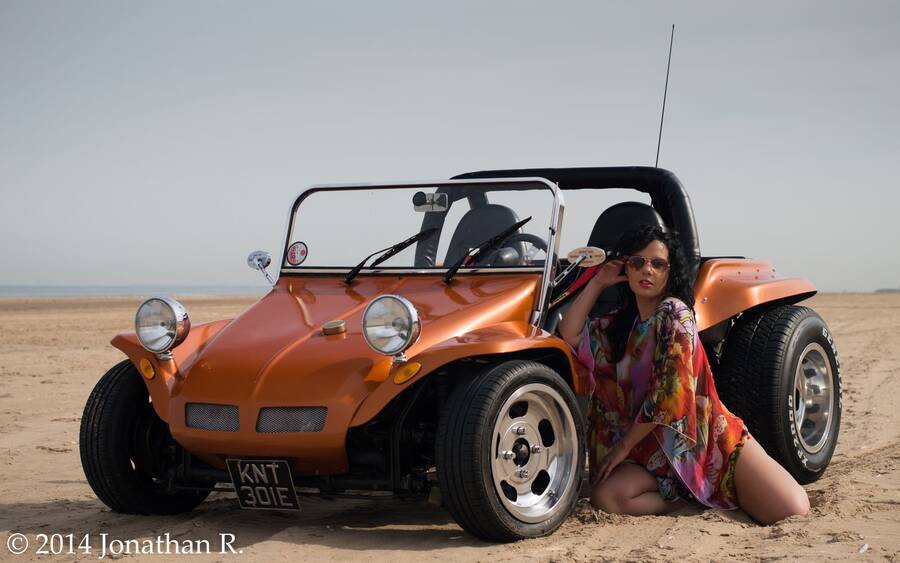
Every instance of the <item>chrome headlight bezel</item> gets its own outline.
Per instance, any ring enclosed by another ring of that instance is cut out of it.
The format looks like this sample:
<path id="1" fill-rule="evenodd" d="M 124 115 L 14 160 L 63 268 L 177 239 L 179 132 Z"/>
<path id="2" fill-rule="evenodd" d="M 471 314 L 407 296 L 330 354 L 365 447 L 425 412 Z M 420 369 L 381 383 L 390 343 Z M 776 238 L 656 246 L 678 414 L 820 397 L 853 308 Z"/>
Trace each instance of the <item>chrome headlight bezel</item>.
<path id="1" fill-rule="evenodd" d="M 402 296 L 391 294 L 387 294 L 374 298 L 366 307 L 362 316 L 362 334 L 367 344 L 378 353 L 389 356 L 396 356 L 402 354 L 417 341 L 421 333 L 421 324 L 418 312 L 413 304 Z M 392 300 L 399 304 L 404 320 L 409 328 L 408 333 L 400 345 L 389 348 L 379 346 L 373 341 L 368 329 L 373 326 L 367 322 L 373 307 L 385 300 Z"/>
<path id="2" fill-rule="evenodd" d="M 140 343 L 146 350 L 155 354 L 165 356 L 171 350 L 183 342 L 190 330 L 190 320 L 186 308 L 177 301 L 166 297 L 153 297 L 144 301 L 137 309 L 135 316 L 135 332 Z M 166 330 L 167 339 L 158 344 L 155 340 L 149 343 L 145 338 L 147 327 L 141 327 L 141 321 L 142 311 L 147 311 L 146 307 L 157 306 L 162 305 L 171 316 L 163 326 Z"/>

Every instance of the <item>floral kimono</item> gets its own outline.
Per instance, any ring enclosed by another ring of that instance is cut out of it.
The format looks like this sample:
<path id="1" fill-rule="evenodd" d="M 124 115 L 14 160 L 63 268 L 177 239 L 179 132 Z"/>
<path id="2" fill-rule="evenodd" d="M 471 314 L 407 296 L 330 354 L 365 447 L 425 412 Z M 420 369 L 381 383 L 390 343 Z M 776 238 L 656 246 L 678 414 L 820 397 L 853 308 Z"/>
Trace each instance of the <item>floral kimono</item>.
<path id="1" fill-rule="evenodd" d="M 696 333 L 693 313 L 680 299 L 670 297 L 661 301 L 652 316 L 644 321 L 637 319 L 630 333 L 622 359 L 614 365 L 608 361 L 610 346 L 604 332 L 617 312 L 587 321 L 576 353 L 579 361 L 591 372 L 594 386 L 589 416 L 590 420 L 589 455 L 592 484 L 597 480 L 596 468 L 605 455 L 625 434 L 633 423 L 654 423 L 658 425 L 630 452 L 629 458 L 645 467 L 657 479 L 662 497 L 671 501 L 689 494 L 707 506 L 721 508 L 735 508 L 737 504 L 734 481 L 734 472 L 737 454 L 749 436 L 741 419 L 730 413 L 718 398 L 707 359 Z"/>

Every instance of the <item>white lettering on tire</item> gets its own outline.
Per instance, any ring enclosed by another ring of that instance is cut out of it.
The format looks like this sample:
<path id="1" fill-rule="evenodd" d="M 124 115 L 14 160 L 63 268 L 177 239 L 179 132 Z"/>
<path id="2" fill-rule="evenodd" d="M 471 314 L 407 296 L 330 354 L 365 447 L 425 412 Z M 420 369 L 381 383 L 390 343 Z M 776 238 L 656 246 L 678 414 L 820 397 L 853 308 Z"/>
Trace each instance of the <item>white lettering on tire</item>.
<path id="1" fill-rule="evenodd" d="M 808 464 L 808 459 L 805 452 L 800 444 L 799 438 L 796 427 L 795 420 L 794 397 L 792 392 L 787 395 L 788 401 L 789 426 L 794 447 L 798 458 L 804 468 L 809 469 Z"/>
<path id="2" fill-rule="evenodd" d="M 833 338 L 828 329 L 823 326 L 822 333 L 823 331 L 823 336 L 829 344 L 835 361 L 835 370 L 834 370 L 838 388 L 837 401 L 837 406 L 839 410 L 842 408 L 842 383 L 840 371 L 840 362 L 837 349 L 834 343 Z"/>

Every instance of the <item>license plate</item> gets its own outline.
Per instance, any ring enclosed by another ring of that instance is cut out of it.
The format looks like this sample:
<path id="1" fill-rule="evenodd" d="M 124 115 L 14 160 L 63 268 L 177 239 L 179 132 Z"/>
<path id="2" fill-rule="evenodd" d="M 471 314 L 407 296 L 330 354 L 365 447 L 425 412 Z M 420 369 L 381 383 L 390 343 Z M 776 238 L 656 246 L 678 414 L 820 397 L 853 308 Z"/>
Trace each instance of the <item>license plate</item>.
<path id="1" fill-rule="evenodd" d="M 246 509 L 267 509 L 300 510 L 300 508 L 292 479 L 290 468 L 287 462 L 283 460 L 248 460 L 228 459 L 226 461 L 229 471 L 241 508 Z"/>

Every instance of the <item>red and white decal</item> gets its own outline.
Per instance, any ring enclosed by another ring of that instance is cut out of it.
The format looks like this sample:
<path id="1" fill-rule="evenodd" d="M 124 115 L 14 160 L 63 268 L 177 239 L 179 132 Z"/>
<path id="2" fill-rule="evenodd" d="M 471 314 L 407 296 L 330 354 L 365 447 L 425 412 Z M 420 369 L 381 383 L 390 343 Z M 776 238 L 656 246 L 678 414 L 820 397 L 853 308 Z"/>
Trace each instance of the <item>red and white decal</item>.
<path id="1" fill-rule="evenodd" d="M 287 254 L 287 260 L 290 265 L 297 266 L 304 262 L 308 255 L 308 250 L 307 245 L 303 242 L 297 242 L 289 247 Z"/>

